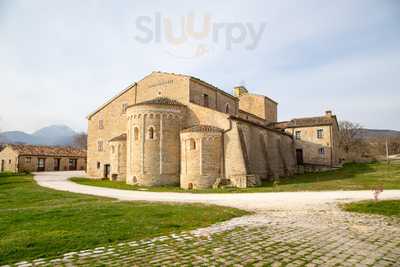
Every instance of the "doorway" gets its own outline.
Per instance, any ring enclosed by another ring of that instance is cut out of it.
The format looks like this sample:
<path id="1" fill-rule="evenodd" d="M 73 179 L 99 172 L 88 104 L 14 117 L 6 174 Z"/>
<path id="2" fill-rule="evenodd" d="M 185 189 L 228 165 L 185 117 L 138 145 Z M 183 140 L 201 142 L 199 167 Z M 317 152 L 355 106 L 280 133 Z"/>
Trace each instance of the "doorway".
<path id="1" fill-rule="evenodd" d="M 77 159 L 69 159 L 69 169 L 70 171 L 77 170 Z"/>
<path id="2" fill-rule="evenodd" d="M 54 161 L 54 171 L 60 171 L 60 159 L 59 158 L 55 158 Z"/>
<path id="3" fill-rule="evenodd" d="M 1 160 L 1 172 L 4 172 L 4 168 L 5 162 L 4 160 Z"/>
<path id="4" fill-rule="evenodd" d="M 105 164 L 104 167 L 104 178 L 109 178 L 110 176 L 111 168 L 110 164 Z"/>
<path id="5" fill-rule="evenodd" d="M 45 171 L 45 158 L 38 158 L 37 171 L 40 172 Z"/>
<path id="6" fill-rule="evenodd" d="M 302 165 L 304 164 L 303 155 L 303 150 L 301 149 L 296 149 L 296 157 L 297 163 L 298 165 Z"/>

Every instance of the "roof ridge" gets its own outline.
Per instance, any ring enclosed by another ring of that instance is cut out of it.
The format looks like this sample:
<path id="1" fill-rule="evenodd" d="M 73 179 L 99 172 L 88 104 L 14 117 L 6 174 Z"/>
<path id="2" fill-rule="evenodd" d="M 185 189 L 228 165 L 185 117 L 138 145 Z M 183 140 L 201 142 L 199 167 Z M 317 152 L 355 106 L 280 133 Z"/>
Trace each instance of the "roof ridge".
<path id="1" fill-rule="evenodd" d="M 84 149 L 77 148 L 73 147 L 51 146 L 42 145 L 20 144 L 9 144 L 6 146 L 8 146 L 17 151 L 19 154 L 24 155 L 38 155 L 55 156 L 86 157 L 86 150 Z"/>

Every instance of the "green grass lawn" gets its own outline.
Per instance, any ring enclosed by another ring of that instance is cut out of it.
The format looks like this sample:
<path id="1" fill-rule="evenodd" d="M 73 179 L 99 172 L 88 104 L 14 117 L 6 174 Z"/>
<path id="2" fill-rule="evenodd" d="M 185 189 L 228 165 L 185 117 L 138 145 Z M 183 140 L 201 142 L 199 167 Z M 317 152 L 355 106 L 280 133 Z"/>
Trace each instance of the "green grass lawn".
<path id="1" fill-rule="evenodd" d="M 206 226 L 221 221 L 246 214 L 247 212 L 235 209 L 210 205 L 190 204 L 181 205 L 177 204 L 138 202 L 120 202 L 110 199 L 58 191 L 40 187 L 33 181 L 32 176 L 27 175 L 23 176 L 0 176 L 0 265 L 13 262 L 38 258 L 55 256 L 63 253 L 101 246 L 125 240 L 135 240 L 168 234 Z"/>
<path id="2" fill-rule="evenodd" d="M 394 217 L 400 218 L 400 200 L 385 200 L 383 201 L 367 201 L 357 202 L 345 204 L 342 206 L 344 210 L 352 212 L 354 212 L 372 214 L 376 214 Z"/>
<path id="3" fill-rule="evenodd" d="M 72 181 L 82 184 L 96 186 L 130 190 L 166 191 L 181 192 L 206 193 L 252 192 L 272 192 L 295 191 L 315 191 L 338 190 L 371 190 L 381 185 L 385 189 L 400 189 L 400 165 L 388 165 L 384 163 L 371 163 L 369 164 L 355 163 L 353 164 L 347 164 L 342 168 L 337 170 L 317 173 L 309 173 L 301 175 L 297 175 L 289 178 L 280 179 L 278 186 L 274 186 L 272 182 L 264 181 L 261 187 L 248 188 L 246 189 L 232 188 L 197 190 L 190 191 L 181 189 L 178 187 L 141 187 L 127 184 L 123 182 L 118 182 L 106 180 L 98 180 L 83 178 L 72 178 Z"/>

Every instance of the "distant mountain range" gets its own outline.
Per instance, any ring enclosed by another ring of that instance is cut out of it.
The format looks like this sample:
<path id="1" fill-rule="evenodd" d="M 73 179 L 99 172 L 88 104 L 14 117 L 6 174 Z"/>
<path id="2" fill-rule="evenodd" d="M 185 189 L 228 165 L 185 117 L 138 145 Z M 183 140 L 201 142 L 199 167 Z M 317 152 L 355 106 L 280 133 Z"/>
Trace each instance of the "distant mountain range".
<path id="1" fill-rule="evenodd" d="M 366 139 L 377 138 L 399 138 L 400 136 L 400 131 L 391 130 L 387 130 L 369 129 L 362 129 L 361 132 L 361 137 Z"/>
<path id="2" fill-rule="evenodd" d="M 26 144 L 38 145 L 59 146 L 64 146 L 71 145 L 73 141 L 73 138 L 77 133 L 69 127 L 64 125 L 53 125 L 46 127 L 42 128 L 35 132 L 31 134 L 26 133 L 21 131 L 9 131 L 0 133 L 0 143 Z"/>

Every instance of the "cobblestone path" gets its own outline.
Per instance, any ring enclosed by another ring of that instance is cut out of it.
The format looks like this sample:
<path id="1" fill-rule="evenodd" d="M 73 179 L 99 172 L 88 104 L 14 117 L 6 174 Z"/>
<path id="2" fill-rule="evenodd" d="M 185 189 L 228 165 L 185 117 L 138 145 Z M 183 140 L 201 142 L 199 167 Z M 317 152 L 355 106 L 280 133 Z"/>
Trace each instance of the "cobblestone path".
<path id="1" fill-rule="evenodd" d="M 206 228 L 174 235 L 157 237 L 153 239 L 120 243 L 116 245 L 68 253 L 54 259 L 39 259 L 32 262 L 19 262 L 17 266 L 168 266 L 400 266 L 400 221 L 379 216 L 354 214 L 341 211 L 332 203 L 327 209 L 296 211 L 271 211 L 238 218 Z"/>

